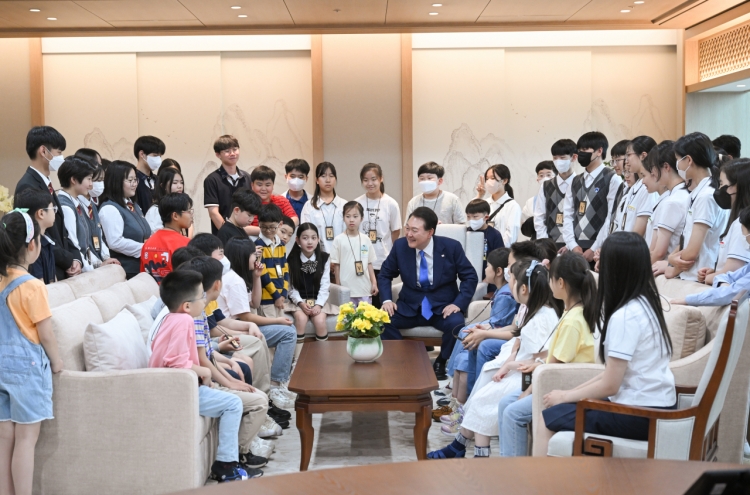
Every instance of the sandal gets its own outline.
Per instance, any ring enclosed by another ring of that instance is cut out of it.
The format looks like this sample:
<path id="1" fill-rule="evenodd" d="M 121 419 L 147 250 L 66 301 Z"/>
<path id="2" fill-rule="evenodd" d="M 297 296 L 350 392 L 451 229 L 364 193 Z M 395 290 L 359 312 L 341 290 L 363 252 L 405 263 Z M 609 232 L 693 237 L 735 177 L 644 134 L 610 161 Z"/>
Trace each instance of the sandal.
<path id="1" fill-rule="evenodd" d="M 428 459 L 441 459 L 460 458 L 464 458 L 467 450 L 459 450 L 455 448 L 451 443 L 442 449 L 430 452 L 426 455 Z"/>

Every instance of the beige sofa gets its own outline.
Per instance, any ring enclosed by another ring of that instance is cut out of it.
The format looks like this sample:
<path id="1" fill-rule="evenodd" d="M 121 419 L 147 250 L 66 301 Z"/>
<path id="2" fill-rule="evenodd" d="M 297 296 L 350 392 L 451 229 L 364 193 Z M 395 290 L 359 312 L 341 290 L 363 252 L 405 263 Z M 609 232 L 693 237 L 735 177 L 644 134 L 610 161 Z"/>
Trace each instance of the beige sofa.
<path id="1" fill-rule="evenodd" d="M 119 266 L 107 266 L 90 273 L 48 286 L 53 315 L 52 322 L 64 364 L 64 371 L 53 377 L 54 420 L 43 422 L 35 457 L 34 493 L 39 495 L 122 494 L 159 494 L 203 486 L 207 478 L 218 440 L 215 421 L 198 415 L 198 384 L 196 375 L 188 370 L 157 369 L 105 372 L 85 372 L 83 348 L 84 334 L 89 323 L 102 323 L 111 319 L 127 305 L 145 301 L 158 293 L 158 286 L 148 274 L 141 274 L 126 283 L 124 271 Z"/>

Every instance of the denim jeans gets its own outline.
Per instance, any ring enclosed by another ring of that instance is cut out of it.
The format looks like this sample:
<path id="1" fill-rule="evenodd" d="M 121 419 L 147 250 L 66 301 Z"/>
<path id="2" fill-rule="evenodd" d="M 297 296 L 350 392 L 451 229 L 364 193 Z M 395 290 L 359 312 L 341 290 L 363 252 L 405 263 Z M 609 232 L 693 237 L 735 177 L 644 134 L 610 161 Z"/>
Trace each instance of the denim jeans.
<path id="1" fill-rule="evenodd" d="M 469 352 L 468 357 L 468 383 L 467 388 L 469 395 L 475 384 L 477 375 L 481 370 L 485 363 L 495 358 L 499 354 L 501 346 L 508 341 L 493 339 L 486 339 L 475 349 Z"/>
<path id="2" fill-rule="evenodd" d="M 498 406 L 498 412 L 500 443 L 500 450 L 501 456 L 507 457 L 526 456 L 528 448 L 528 432 L 527 428 L 531 421 L 532 417 L 532 394 L 518 400 L 522 390 L 518 389 L 502 398 Z"/>
<path id="3" fill-rule="evenodd" d="M 266 340 L 268 348 L 276 348 L 271 368 L 271 380 L 276 382 L 283 383 L 289 381 L 292 363 L 297 342 L 296 330 L 294 326 L 288 325 L 267 325 L 258 327 Z"/>
<path id="4" fill-rule="evenodd" d="M 243 402 L 239 397 L 230 393 L 204 386 L 199 386 L 199 414 L 206 417 L 219 418 L 219 425 L 218 446 L 216 460 L 223 462 L 237 462 L 239 458 L 238 433 L 243 412 Z"/>

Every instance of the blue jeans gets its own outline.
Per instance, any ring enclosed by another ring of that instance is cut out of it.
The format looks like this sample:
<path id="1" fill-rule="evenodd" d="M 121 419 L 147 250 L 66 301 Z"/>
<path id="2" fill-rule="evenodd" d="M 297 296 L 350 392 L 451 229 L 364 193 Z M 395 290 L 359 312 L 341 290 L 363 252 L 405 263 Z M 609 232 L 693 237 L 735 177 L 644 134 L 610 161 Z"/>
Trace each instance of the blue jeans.
<path id="1" fill-rule="evenodd" d="M 499 354 L 501 346 L 508 341 L 493 339 L 486 339 L 475 349 L 469 352 L 468 359 L 468 381 L 467 388 L 469 395 L 475 384 L 477 375 L 481 370 L 483 366 L 486 362 L 494 359 Z"/>
<path id="2" fill-rule="evenodd" d="M 288 381 L 290 377 L 292 363 L 297 342 L 296 330 L 294 326 L 288 325 L 266 325 L 258 327 L 266 340 L 267 346 L 270 348 L 276 347 L 271 369 L 271 380 L 276 382 L 283 383 Z"/>
<path id="3" fill-rule="evenodd" d="M 502 398 L 498 406 L 498 414 L 500 442 L 500 450 L 501 456 L 505 457 L 526 456 L 528 448 L 528 432 L 527 428 L 531 421 L 532 417 L 532 394 L 518 400 L 522 390 L 518 389 Z"/>
<path id="4" fill-rule="evenodd" d="M 239 458 L 238 436 L 240 424 L 243 412 L 243 404 L 241 399 L 236 395 L 204 386 L 199 386 L 199 415 L 219 419 L 219 425 L 218 446 L 216 460 L 223 462 L 237 462 Z"/>

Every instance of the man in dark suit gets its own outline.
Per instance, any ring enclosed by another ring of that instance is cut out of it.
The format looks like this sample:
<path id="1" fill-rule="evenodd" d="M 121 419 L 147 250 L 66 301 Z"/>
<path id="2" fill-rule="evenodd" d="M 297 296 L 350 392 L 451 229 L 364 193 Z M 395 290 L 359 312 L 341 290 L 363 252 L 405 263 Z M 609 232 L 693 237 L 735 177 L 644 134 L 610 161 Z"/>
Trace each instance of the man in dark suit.
<path id="1" fill-rule="evenodd" d="M 383 302 L 382 309 L 388 312 L 392 321 L 384 326 L 383 339 L 402 339 L 399 329 L 421 326 L 432 326 L 443 332 L 440 356 L 435 360 L 434 369 L 438 379 L 446 379 L 445 366 L 455 343 L 455 335 L 465 323 L 464 315 L 475 292 L 478 282 L 477 272 L 468 260 L 460 243 L 452 239 L 434 235 L 438 220 L 437 215 L 428 207 L 419 207 L 412 212 L 406 224 L 406 236 L 397 240 L 381 268 L 378 278 L 379 291 Z M 392 281 L 400 275 L 403 285 L 397 303 L 392 301 Z M 458 277 L 461 281 L 460 290 L 456 281 Z"/>
<path id="2" fill-rule="evenodd" d="M 38 126 L 31 129 L 27 135 L 26 150 L 31 162 L 25 173 L 16 185 L 14 196 L 26 189 L 34 189 L 48 192 L 56 209 L 55 224 L 44 233 L 54 242 L 53 251 L 55 260 L 57 280 L 61 280 L 79 274 L 82 268 L 81 253 L 69 242 L 68 235 L 60 203 L 49 178 L 50 171 L 56 171 L 63 162 L 62 152 L 66 146 L 66 142 L 63 136 L 54 128 L 47 126 Z"/>

